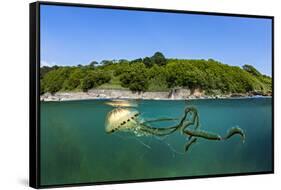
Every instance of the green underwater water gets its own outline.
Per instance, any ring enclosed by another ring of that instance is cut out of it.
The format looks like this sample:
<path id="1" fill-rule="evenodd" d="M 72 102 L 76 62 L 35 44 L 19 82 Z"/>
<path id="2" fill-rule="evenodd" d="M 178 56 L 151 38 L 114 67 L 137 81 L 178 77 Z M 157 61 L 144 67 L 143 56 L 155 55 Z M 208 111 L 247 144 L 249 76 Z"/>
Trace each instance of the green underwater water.
<path id="1" fill-rule="evenodd" d="M 244 130 L 247 136 L 244 144 L 238 135 L 226 141 L 212 141 L 201 139 L 191 146 L 188 152 L 184 154 L 184 145 L 187 139 L 179 133 L 175 133 L 165 138 L 147 137 L 136 137 L 131 134 L 119 132 L 111 134 L 105 133 L 105 115 L 114 108 L 105 104 L 109 100 L 91 100 L 56 102 L 41 102 L 40 153 L 40 180 L 41 185 L 54 185 L 129 180 L 190 176 L 260 172 L 271 171 L 273 166 L 272 159 L 272 98 L 250 98 L 244 99 L 193 100 L 188 101 L 166 100 L 140 100 L 136 109 L 140 112 L 143 119 L 155 119 L 161 117 L 182 117 L 185 106 L 195 106 L 198 110 L 200 117 L 200 129 L 224 135 L 230 127 L 238 126 Z M 160 123 L 167 127 L 170 123 Z"/>

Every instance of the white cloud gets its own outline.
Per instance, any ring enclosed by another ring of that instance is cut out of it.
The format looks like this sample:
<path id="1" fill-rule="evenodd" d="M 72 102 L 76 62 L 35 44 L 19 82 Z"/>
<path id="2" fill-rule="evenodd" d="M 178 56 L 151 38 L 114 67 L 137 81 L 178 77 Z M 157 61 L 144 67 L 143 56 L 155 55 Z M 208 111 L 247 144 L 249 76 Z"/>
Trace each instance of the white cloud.
<path id="1" fill-rule="evenodd" d="M 51 67 L 55 65 L 58 65 L 54 62 L 50 62 L 43 60 L 41 60 L 40 63 L 40 67 L 47 66 Z"/>

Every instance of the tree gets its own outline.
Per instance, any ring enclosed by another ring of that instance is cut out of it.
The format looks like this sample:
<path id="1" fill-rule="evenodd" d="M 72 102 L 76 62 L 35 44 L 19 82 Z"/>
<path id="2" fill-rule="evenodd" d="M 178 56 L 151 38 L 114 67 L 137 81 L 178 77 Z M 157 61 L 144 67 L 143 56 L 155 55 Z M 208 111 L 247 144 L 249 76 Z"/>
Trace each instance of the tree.
<path id="1" fill-rule="evenodd" d="M 167 61 L 163 54 L 160 52 L 156 52 L 151 58 L 152 63 L 154 63 L 160 66 L 162 66 L 166 65 Z"/>
<path id="2" fill-rule="evenodd" d="M 42 78 L 49 72 L 53 70 L 53 68 L 48 66 L 44 66 L 40 68 L 40 79 L 44 79 Z"/>
<path id="3" fill-rule="evenodd" d="M 158 91 L 169 90 L 167 82 L 167 71 L 166 67 L 162 67 L 155 64 L 150 68 L 146 70 L 148 70 L 149 89 L 150 90 L 154 91 Z"/>
<path id="4" fill-rule="evenodd" d="M 120 78 L 121 83 L 123 87 L 126 87 L 130 89 L 131 91 L 138 92 L 146 91 L 148 88 L 149 83 L 147 71 L 143 63 L 137 63 L 133 65 L 132 65 L 129 71 L 123 74 L 122 75 Z"/>
<path id="5" fill-rule="evenodd" d="M 95 82 L 92 75 L 90 74 L 86 75 L 81 81 L 81 88 L 83 92 L 87 92 L 87 91 L 95 86 Z"/>
<path id="6" fill-rule="evenodd" d="M 103 71 L 97 71 L 93 72 L 93 77 L 95 85 L 96 86 L 98 86 L 108 82 L 111 80 L 111 75 Z"/>
<path id="7" fill-rule="evenodd" d="M 98 71 L 89 71 L 81 81 L 81 89 L 85 92 L 92 88 L 99 86 L 110 81 L 111 80 L 111 76 L 107 73 Z"/>
<path id="8" fill-rule="evenodd" d="M 105 65 L 104 66 L 108 65 L 113 64 L 113 62 L 109 60 L 102 60 L 101 63 L 101 65 Z"/>
<path id="9" fill-rule="evenodd" d="M 94 68 L 97 64 L 98 66 L 98 62 L 96 61 L 92 61 L 91 63 L 90 61 L 90 65 L 89 63 L 90 68 Z"/>
<path id="10" fill-rule="evenodd" d="M 114 76 L 118 76 L 122 74 L 128 72 L 126 71 L 130 70 L 130 66 L 131 67 L 130 63 L 126 62 L 121 62 L 121 63 L 114 65 L 114 70 L 113 68 L 114 72 L 113 71 L 114 75 Z"/>
<path id="11" fill-rule="evenodd" d="M 151 68 L 153 65 L 153 63 L 151 59 L 152 58 L 146 57 L 143 59 L 143 63 L 144 63 L 146 67 Z"/>
<path id="12" fill-rule="evenodd" d="M 120 63 L 129 63 L 129 61 L 125 59 L 121 59 L 117 62 Z"/>
<path id="13" fill-rule="evenodd" d="M 54 70 L 60 68 L 59 66 L 55 65 L 53 67 L 52 65 L 52 70 Z"/>
<path id="14" fill-rule="evenodd" d="M 69 76 L 70 72 L 70 69 L 68 68 L 58 68 L 60 69 L 53 70 L 46 74 L 42 80 L 42 85 L 44 89 L 39 89 L 42 91 L 47 92 L 54 93 L 62 89 L 64 83 Z"/>
<path id="15" fill-rule="evenodd" d="M 142 58 L 138 58 L 138 59 L 133 60 L 129 63 L 139 63 L 143 61 Z"/>
<path id="16" fill-rule="evenodd" d="M 262 75 L 258 70 L 253 67 L 254 66 L 248 65 L 246 64 L 245 66 L 244 64 L 242 68 L 249 73 L 255 76 L 261 76 Z"/>
<path id="17" fill-rule="evenodd" d="M 81 81 L 81 80 L 85 75 L 85 70 L 81 68 L 77 67 L 79 68 L 76 68 L 72 69 L 72 70 L 68 78 L 64 84 L 64 88 L 67 90 L 72 90 L 76 88 L 80 85 Z"/>

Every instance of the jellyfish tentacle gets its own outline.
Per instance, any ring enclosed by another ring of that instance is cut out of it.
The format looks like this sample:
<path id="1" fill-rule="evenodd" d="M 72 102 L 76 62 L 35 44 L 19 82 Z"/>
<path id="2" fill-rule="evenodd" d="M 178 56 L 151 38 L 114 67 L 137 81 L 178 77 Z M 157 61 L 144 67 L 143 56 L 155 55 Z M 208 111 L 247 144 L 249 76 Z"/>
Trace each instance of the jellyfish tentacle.
<path id="1" fill-rule="evenodd" d="M 166 145 L 167 145 L 167 146 L 172 153 L 173 153 L 173 157 L 175 157 L 175 154 L 182 155 L 184 155 L 184 152 L 180 152 L 177 150 L 169 143 L 164 140 L 157 138 L 156 139 L 162 142 Z"/>
<path id="2" fill-rule="evenodd" d="M 136 137 L 135 138 L 136 140 L 145 147 L 149 149 L 151 149 L 151 146 L 145 143 Z"/>
<path id="3" fill-rule="evenodd" d="M 194 144 L 197 140 L 197 138 L 189 138 L 188 142 L 185 144 L 185 152 L 187 152 L 192 144 Z"/>

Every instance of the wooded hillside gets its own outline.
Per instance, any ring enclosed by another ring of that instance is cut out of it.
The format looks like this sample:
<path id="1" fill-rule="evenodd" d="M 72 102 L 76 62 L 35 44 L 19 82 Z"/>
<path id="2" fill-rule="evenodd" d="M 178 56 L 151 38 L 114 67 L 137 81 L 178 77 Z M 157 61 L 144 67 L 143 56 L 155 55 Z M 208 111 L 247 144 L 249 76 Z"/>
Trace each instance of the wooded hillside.
<path id="1" fill-rule="evenodd" d="M 272 85 L 272 81 L 271 77 L 262 74 L 251 65 L 244 65 L 242 68 L 221 63 L 212 59 L 206 60 L 166 59 L 162 53 L 157 52 L 152 56 L 129 61 L 124 59 L 120 60 L 105 60 L 99 63 L 94 61 L 89 64 L 84 66 L 80 65 L 74 66 L 55 66 L 51 67 L 43 66 L 40 71 L 41 89 L 41 94 L 48 92 L 54 93 L 60 91 L 87 91 L 92 88 L 115 89 L 129 89 L 132 91 L 167 91 L 174 88 L 202 89 L 208 94 L 244 93 L 250 92 L 271 93 Z"/>

